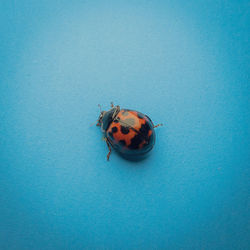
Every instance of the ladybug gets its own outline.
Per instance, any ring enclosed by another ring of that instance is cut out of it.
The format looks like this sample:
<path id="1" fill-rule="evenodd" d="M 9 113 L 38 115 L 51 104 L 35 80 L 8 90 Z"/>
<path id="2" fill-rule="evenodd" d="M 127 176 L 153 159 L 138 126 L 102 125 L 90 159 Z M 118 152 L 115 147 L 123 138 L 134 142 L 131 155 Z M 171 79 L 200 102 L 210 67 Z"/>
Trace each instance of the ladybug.
<path id="1" fill-rule="evenodd" d="M 104 139 L 106 142 L 109 149 L 107 156 L 108 161 L 111 153 L 111 147 L 115 149 L 119 153 L 126 158 L 137 158 L 143 156 L 150 151 L 151 151 L 155 143 L 155 133 L 154 128 L 162 125 L 163 124 L 154 125 L 152 121 L 148 116 L 144 114 L 134 110 L 124 109 L 120 109 L 119 105 L 115 106 L 111 102 L 111 109 L 107 111 L 101 111 L 100 115 L 97 122 L 96 126 L 100 126 L 102 131 L 104 135 Z M 100 110 L 101 108 L 99 104 Z"/>

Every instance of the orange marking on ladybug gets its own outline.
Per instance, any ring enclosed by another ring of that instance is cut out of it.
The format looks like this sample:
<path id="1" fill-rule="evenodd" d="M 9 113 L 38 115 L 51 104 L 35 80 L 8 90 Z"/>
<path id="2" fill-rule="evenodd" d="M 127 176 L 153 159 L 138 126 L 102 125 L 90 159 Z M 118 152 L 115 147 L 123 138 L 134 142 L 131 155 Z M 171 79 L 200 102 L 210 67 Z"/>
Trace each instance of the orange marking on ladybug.
<path id="1" fill-rule="evenodd" d="M 148 137 L 150 137 L 152 133 L 152 130 L 149 130 L 148 133 Z"/>
<path id="2" fill-rule="evenodd" d="M 145 140 L 144 139 L 140 145 L 139 144 L 139 149 L 143 148 L 145 144 L 147 144 Z"/>
<path id="3" fill-rule="evenodd" d="M 121 127 L 120 126 L 118 132 L 113 135 L 115 140 L 118 142 L 121 140 L 124 140 L 127 146 L 130 145 L 132 138 L 138 133 L 134 131 L 130 129 L 129 128 L 129 133 L 125 134 L 124 135 L 121 131 Z"/>
<path id="4" fill-rule="evenodd" d="M 121 123 L 125 123 L 129 126 L 133 127 L 135 130 L 139 131 L 141 127 L 141 125 L 146 123 L 146 120 L 142 118 L 140 118 L 138 117 L 138 113 L 135 111 L 126 111 L 125 110 L 126 115 L 121 114 L 125 111 L 122 110 L 121 111 L 118 115 L 118 118 L 120 118 Z M 133 120 L 133 125 L 131 124 L 130 123 L 131 120 Z"/>

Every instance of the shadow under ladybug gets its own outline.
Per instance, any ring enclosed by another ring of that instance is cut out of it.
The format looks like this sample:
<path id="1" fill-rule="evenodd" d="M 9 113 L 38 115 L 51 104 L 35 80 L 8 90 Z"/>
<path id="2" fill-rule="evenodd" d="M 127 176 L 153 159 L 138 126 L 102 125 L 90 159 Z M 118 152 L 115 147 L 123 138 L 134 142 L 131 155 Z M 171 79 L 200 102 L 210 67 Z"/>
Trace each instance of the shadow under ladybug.
<path id="1" fill-rule="evenodd" d="M 115 106 L 111 102 L 111 109 L 107 111 L 101 111 L 100 115 L 97 122 L 96 126 L 100 126 L 102 131 L 104 135 L 104 139 L 106 142 L 109 149 L 107 156 L 108 161 L 111 153 L 111 148 L 115 149 L 122 157 L 128 160 L 135 161 L 143 160 L 148 154 L 152 149 L 155 143 L 155 133 L 154 128 L 162 125 L 163 124 L 154 125 L 151 119 L 146 115 L 137 111 L 133 110 L 125 109 L 120 109 L 119 105 Z M 99 104 L 100 110 L 101 108 Z"/>

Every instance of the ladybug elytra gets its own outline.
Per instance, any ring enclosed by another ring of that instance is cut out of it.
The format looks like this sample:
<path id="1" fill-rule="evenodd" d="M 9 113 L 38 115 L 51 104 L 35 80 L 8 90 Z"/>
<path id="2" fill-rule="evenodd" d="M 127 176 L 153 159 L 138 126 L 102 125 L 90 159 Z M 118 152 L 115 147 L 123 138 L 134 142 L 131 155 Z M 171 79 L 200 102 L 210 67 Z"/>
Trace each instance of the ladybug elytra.
<path id="1" fill-rule="evenodd" d="M 115 106 L 111 102 L 111 109 L 107 111 L 101 111 L 98 121 L 96 125 L 101 127 L 101 129 L 104 135 L 104 139 L 106 142 L 109 149 L 109 152 L 107 156 L 108 161 L 111 153 L 111 147 L 115 149 L 119 153 L 128 158 L 133 157 L 138 157 L 142 156 L 151 151 L 155 143 L 155 133 L 154 128 L 162 125 L 163 124 L 154 125 L 150 118 L 146 115 L 134 110 L 124 109 L 120 109 L 119 105 Z"/>

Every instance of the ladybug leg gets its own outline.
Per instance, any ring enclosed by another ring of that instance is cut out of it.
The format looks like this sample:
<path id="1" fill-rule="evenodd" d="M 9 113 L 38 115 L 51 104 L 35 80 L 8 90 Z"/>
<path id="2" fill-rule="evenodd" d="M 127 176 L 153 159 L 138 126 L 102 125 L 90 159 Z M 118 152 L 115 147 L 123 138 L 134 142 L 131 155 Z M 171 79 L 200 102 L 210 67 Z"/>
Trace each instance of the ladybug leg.
<path id="1" fill-rule="evenodd" d="M 111 108 L 115 107 L 114 106 L 113 102 L 111 102 Z"/>
<path id="2" fill-rule="evenodd" d="M 158 126 L 163 126 L 163 124 L 157 124 L 156 126 L 155 124 L 153 128 L 160 127 Z"/>
<path id="3" fill-rule="evenodd" d="M 105 140 L 107 144 L 109 151 L 107 155 L 107 161 L 109 161 L 110 153 L 111 155 L 111 147 L 107 139 L 105 137 Z"/>

